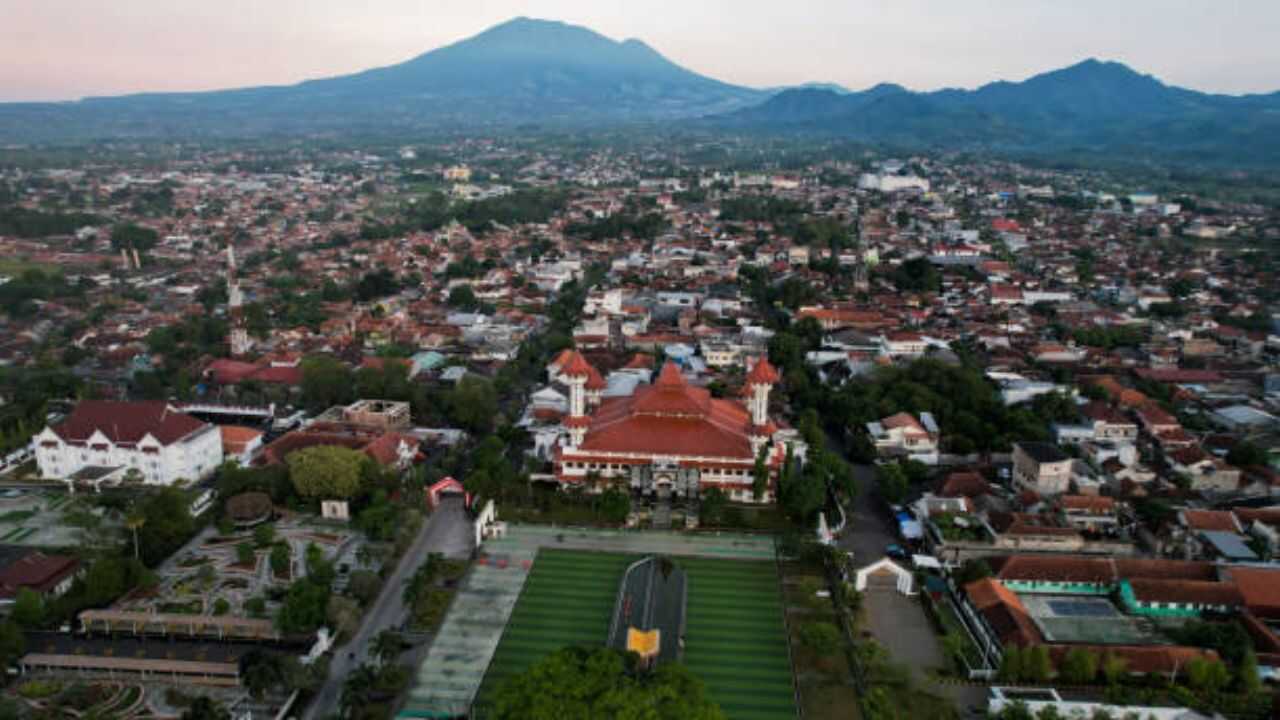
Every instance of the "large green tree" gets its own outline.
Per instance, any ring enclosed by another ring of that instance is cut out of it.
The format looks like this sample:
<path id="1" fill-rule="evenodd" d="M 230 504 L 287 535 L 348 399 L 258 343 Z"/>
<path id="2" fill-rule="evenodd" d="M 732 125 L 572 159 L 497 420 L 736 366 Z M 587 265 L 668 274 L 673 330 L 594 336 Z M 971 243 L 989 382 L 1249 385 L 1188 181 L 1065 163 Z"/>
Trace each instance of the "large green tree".
<path id="1" fill-rule="evenodd" d="M 628 657 L 617 651 L 606 648 L 569 647 L 555 652 L 539 661 L 523 673 L 509 678 L 498 690 L 492 716 L 496 720 L 593 720 L 597 718 L 614 718 L 620 720 L 722 720 L 725 716 L 718 706 L 706 696 L 704 684 L 684 666 L 677 663 L 663 663 L 652 672 L 638 672 L 628 664 Z"/>
<path id="2" fill-rule="evenodd" d="M 184 492 L 176 488 L 164 488 L 142 499 L 130 514 L 142 521 L 130 536 L 130 540 L 137 539 L 137 555 L 146 566 L 155 566 L 170 555 L 193 535 L 196 529 L 195 522 L 190 512 L 190 501 Z"/>
<path id="3" fill-rule="evenodd" d="M 19 627 L 11 619 L 0 623 L 0 666 L 6 667 L 24 654 L 26 648 L 24 635 Z"/>
<path id="4" fill-rule="evenodd" d="M 324 623 L 326 618 L 326 610 L 330 594 L 327 586 L 314 582 L 309 578 L 304 578 L 291 585 L 277 615 L 276 624 L 284 633 L 308 633 L 314 631 Z"/>
<path id="5" fill-rule="evenodd" d="M 494 426 L 494 419 L 498 411 L 498 397 L 493 383 L 487 379 L 471 375 L 465 375 L 447 395 L 446 404 L 450 420 L 464 429 L 477 434 L 490 432 Z"/>
<path id="6" fill-rule="evenodd" d="M 354 377 L 350 367 L 338 360 L 328 356 L 318 355 L 305 358 L 300 365 L 302 372 L 302 393 L 304 403 L 314 411 L 349 402 L 353 399 Z"/>
<path id="7" fill-rule="evenodd" d="M 361 487 L 362 471 L 365 463 L 370 462 L 367 456 L 358 451 L 338 446 L 314 446 L 295 451 L 286 456 L 291 481 L 300 496 L 313 500 L 332 499 L 349 499 L 358 494 Z"/>
<path id="8" fill-rule="evenodd" d="M 112 229 L 110 235 L 110 239 L 113 249 L 119 249 L 124 248 L 135 249 L 142 253 L 152 248 L 158 243 L 159 235 L 155 230 L 131 223 L 115 225 Z"/>
<path id="9" fill-rule="evenodd" d="M 23 628 L 37 628 L 43 620 L 45 611 L 43 599 L 39 593 L 27 587 L 21 587 L 18 592 L 11 613 L 11 619 Z"/>

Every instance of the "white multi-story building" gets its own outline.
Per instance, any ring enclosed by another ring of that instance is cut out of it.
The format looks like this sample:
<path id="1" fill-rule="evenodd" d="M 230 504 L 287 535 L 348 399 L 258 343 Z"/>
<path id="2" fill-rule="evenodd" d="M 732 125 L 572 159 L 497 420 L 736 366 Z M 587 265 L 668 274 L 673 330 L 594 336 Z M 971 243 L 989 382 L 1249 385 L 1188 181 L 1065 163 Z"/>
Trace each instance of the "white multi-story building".
<path id="1" fill-rule="evenodd" d="M 122 479 L 134 471 L 148 485 L 169 485 L 179 480 L 195 481 L 210 475 L 223 461 L 222 437 L 217 427 L 177 410 L 164 401 L 131 402 L 84 401 L 61 423 L 46 428 L 35 437 L 37 463 L 43 478 L 74 480 L 78 475 L 97 482 Z"/>
<path id="2" fill-rule="evenodd" d="M 886 193 L 890 193 L 910 189 L 926 192 L 930 191 L 930 182 L 926 179 L 911 175 L 876 174 L 865 173 L 860 176 L 858 185 L 859 189 L 874 190 Z"/>

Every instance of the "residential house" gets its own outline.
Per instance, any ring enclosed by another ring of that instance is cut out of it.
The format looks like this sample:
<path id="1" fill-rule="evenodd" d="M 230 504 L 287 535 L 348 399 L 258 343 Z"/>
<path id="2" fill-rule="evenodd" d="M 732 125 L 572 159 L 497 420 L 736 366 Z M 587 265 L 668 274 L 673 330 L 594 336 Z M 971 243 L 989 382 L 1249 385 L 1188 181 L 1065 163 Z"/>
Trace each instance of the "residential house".
<path id="1" fill-rule="evenodd" d="M 1013 479 L 1016 486 L 1043 495 L 1058 495 L 1068 492 L 1072 476 L 1072 459 L 1054 444 L 1035 442 L 1014 443 L 1013 454 Z"/>

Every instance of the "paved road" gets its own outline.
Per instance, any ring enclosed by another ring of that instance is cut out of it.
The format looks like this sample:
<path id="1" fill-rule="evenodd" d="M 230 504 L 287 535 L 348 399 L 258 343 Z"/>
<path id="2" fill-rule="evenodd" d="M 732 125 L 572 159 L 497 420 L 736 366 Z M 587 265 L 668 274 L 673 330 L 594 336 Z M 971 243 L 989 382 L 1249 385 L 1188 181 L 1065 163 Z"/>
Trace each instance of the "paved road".
<path id="1" fill-rule="evenodd" d="M 852 464 L 859 494 L 846 509 L 848 526 L 837 542 L 840 548 L 855 552 L 854 562 L 858 567 L 883 558 L 886 545 L 897 542 L 894 530 L 875 493 L 875 472 L 873 466 Z"/>
<path id="2" fill-rule="evenodd" d="M 934 682 L 925 671 L 941 666 L 945 661 L 940 642 L 919 601 L 907 598 L 892 590 L 869 590 L 866 596 L 867 629 L 889 652 L 894 659 L 910 667 L 920 687 L 949 698 L 963 714 L 966 707 L 983 704 L 985 700 L 985 690 L 976 686 L 962 685 L 944 685 Z M 855 464 L 853 468 L 858 482 L 858 495 L 847 509 L 848 526 L 837 542 L 839 547 L 855 553 L 854 564 L 860 567 L 881 559 L 888 544 L 899 542 L 893 523 L 875 488 L 875 467 Z"/>
<path id="3" fill-rule="evenodd" d="M 440 553 L 449 558 L 463 558 L 470 555 L 473 544 L 472 526 L 461 497 L 446 496 L 439 507 L 431 514 L 395 570 L 387 580 L 374 604 L 365 614 L 360 628 L 349 642 L 334 650 L 327 680 L 303 715 L 304 720 L 311 720 L 338 713 L 343 683 L 348 674 L 362 663 L 375 661 L 370 654 L 371 641 L 383 630 L 399 627 L 404 621 L 406 609 L 403 599 L 403 586 L 430 553 Z"/>

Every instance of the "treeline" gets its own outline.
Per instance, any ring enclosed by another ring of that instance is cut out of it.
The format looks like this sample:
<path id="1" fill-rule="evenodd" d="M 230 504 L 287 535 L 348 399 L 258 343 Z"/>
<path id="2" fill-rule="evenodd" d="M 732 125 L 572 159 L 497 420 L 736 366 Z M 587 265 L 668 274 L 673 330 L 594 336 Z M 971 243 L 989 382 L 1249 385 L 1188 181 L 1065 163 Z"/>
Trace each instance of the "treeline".
<path id="1" fill-rule="evenodd" d="M 785 389 L 796 410 L 814 410 L 832 433 L 845 439 L 854 458 L 864 461 L 872 460 L 874 452 L 861 429 L 868 423 L 903 411 L 913 415 L 930 411 L 939 423 L 948 450 L 960 454 L 1007 450 L 1015 440 L 1049 440 L 1047 419 L 1065 419 L 1058 396 L 1048 396 L 1032 404 L 1009 407 L 1004 404 L 995 386 L 987 381 L 979 369 L 926 358 L 901 367 L 878 368 L 868 376 L 833 389 L 823 384 L 804 360 L 805 353 L 817 348 L 822 332 L 808 319 L 778 331 L 769 342 L 769 359 L 785 371 Z"/>
<path id="2" fill-rule="evenodd" d="M 435 193 L 419 199 L 409 211 L 405 221 L 411 228 L 430 231 L 438 229 L 455 220 L 473 232 L 478 232 L 494 222 L 505 225 L 529 223 L 544 223 L 565 207 L 567 196 L 565 192 L 537 189 L 521 189 L 506 195 L 477 201 L 455 203 L 442 193 Z"/>
<path id="3" fill-rule="evenodd" d="M 0 235 L 9 235 L 21 238 L 38 238 L 62 235 L 71 235 L 84 226 L 100 226 L 106 221 L 98 215 L 80 212 L 47 212 L 19 207 L 0 208 Z"/>
<path id="4" fill-rule="evenodd" d="M 1110 326 L 1108 327 L 1089 327 L 1077 328 L 1071 332 L 1071 337 L 1080 345 L 1110 349 L 1121 347 L 1137 347 L 1149 340 L 1149 329 L 1145 326 Z"/>
<path id="5" fill-rule="evenodd" d="M 0 311 L 13 317 L 29 317 L 35 314 L 38 308 L 37 302 L 69 297 L 78 297 L 83 295 L 84 290 L 81 285 L 71 285 L 61 274 L 44 272 L 38 269 L 31 269 L 0 285 Z"/>
<path id="6" fill-rule="evenodd" d="M 636 215 L 621 213 L 600 220 L 570 224 L 566 229 L 566 234 L 591 241 L 598 241 L 613 238 L 629 237 L 647 240 L 652 240 L 667 227 L 667 223 L 660 213 L 647 213 Z"/>
<path id="7" fill-rule="evenodd" d="M 391 222 L 365 221 L 360 228 L 360 239 L 371 240 L 399 237 L 414 231 L 435 231 L 455 220 L 473 233 L 480 232 L 495 222 L 504 225 L 528 223 L 544 223 L 564 208 L 567 197 L 566 193 L 547 190 L 525 189 L 504 196 L 469 202 L 453 202 L 447 195 L 437 192 L 418 198 L 399 221 Z"/>
<path id="8" fill-rule="evenodd" d="M 805 214 L 809 208 L 803 203 L 788 199 L 762 195 L 745 195 L 736 197 L 725 198 L 720 204 L 720 220 L 730 222 L 760 222 L 779 223 L 795 219 Z"/>
<path id="9" fill-rule="evenodd" d="M 937 268 L 926 258 L 915 258 L 901 263 L 887 272 L 888 277 L 899 291 L 908 292 L 938 292 L 941 288 L 941 276 Z"/>

